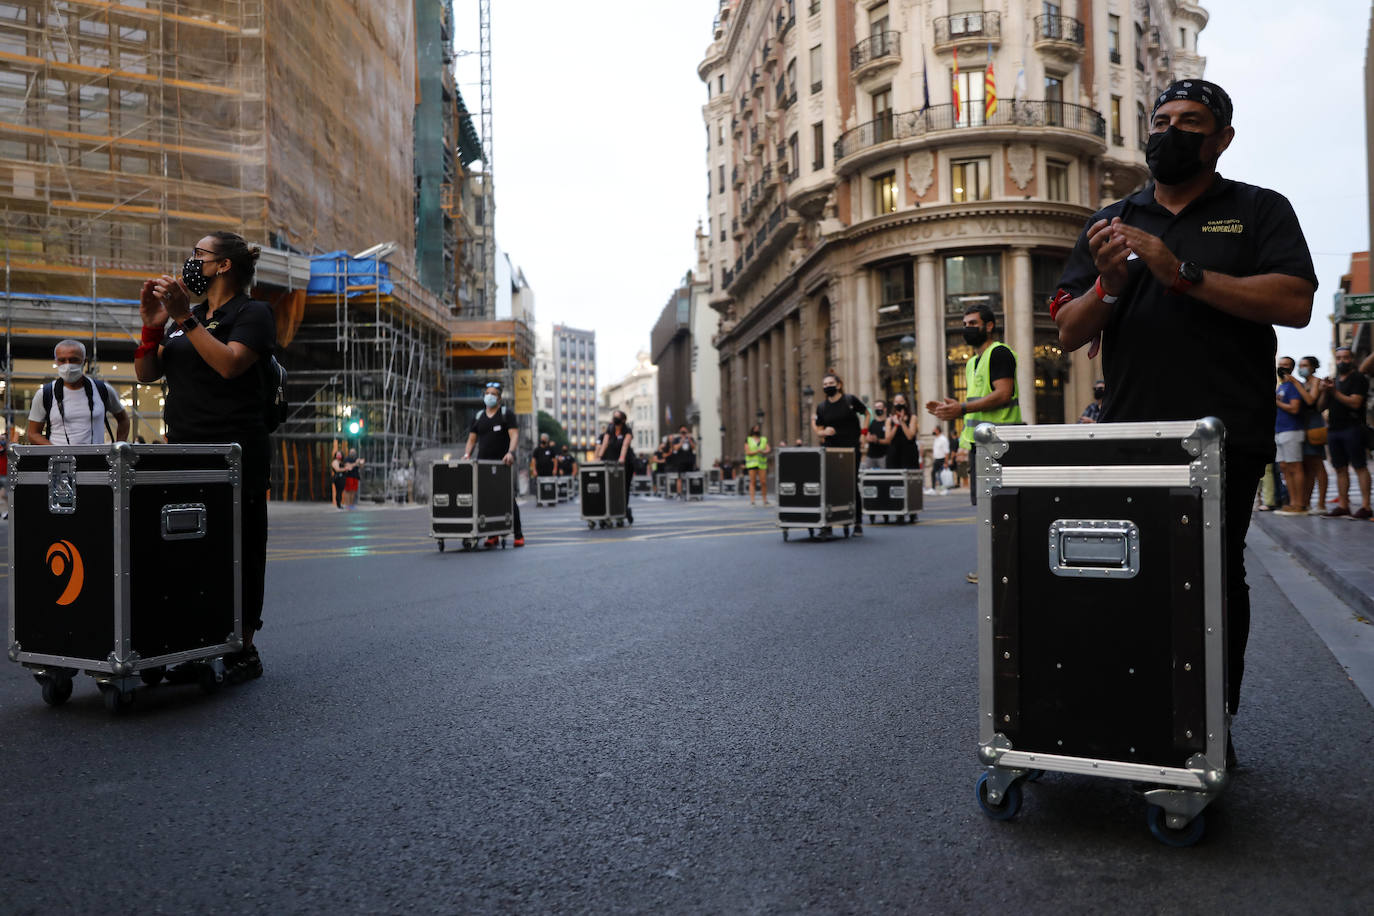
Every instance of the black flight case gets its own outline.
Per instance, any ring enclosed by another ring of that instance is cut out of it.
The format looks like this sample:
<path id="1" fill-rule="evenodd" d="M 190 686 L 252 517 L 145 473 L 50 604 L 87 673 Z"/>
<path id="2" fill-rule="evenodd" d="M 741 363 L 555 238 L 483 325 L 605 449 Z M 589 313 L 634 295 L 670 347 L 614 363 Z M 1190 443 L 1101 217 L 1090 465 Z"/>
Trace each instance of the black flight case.
<path id="1" fill-rule="evenodd" d="M 431 537 L 436 538 L 439 551 L 443 553 L 447 539 L 460 540 L 464 552 L 474 549 L 482 539 L 495 537 L 503 549 L 506 545 L 506 538 L 513 534 L 514 510 L 513 469 L 502 461 L 455 459 L 435 462 L 431 467 Z"/>
<path id="2" fill-rule="evenodd" d="M 871 522 L 876 522 L 879 515 L 889 522 L 895 517 L 899 524 L 918 521 L 917 514 L 923 507 L 922 472 L 918 469 L 864 469 L 860 475 L 860 489 L 863 513 L 868 513 Z"/>
<path id="3" fill-rule="evenodd" d="M 1198 421 L 1047 426 L 979 426 L 975 433 L 977 458 L 980 712 L 978 803 L 994 819 L 1012 818 L 1020 806 L 1022 781 L 1050 771 L 1144 783 L 1149 827 L 1161 843 L 1190 846 L 1204 833 L 1203 809 L 1227 786 L 1226 639 L 1222 423 L 1209 417 Z"/>
<path id="4" fill-rule="evenodd" d="M 582 518 L 586 521 L 589 529 L 624 525 L 627 512 L 625 477 L 625 465 L 619 462 L 593 462 L 581 465 L 579 469 L 579 493 Z"/>
<path id="5" fill-rule="evenodd" d="M 60 705 L 72 695 L 73 679 L 81 670 L 95 678 L 110 712 L 118 713 L 132 703 L 135 688 L 158 684 L 172 665 L 192 674 L 206 692 L 213 692 L 224 679 L 223 654 L 241 650 L 240 524 L 241 460 L 239 445 L 133 445 L 121 442 L 108 445 L 11 447 L 9 465 L 9 658 L 33 670 L 47 704 Z"/>
<path id="6" fill-rule="evenodd" d="M 536 507 L 555 506 L 559 503 L 559 478 L 552 476 L 541 476 L 536 478 L 536 499 L 535 503 Z"/>
<path id="7" fill-rule="evenodd" d="M 694 500 L 704 501 L 706 493 L 706 477 L 704 472 L 698 471 L 682 473 L 683 489 L 684 500 L 690 501 Z"/>
<path id="8" fill-rule="evenodd" d="M 631 491 L 633 495 L 648 496 L 652 494 L 652 479 L 648 474 L 633 476 L 631 483 Z"/>
<path id="9" fill-rule="evenodd" d="M 788 540 L 790 529 L 806 529 L 809 537 L 831 538 L 833 527 L 842 527 L 844 536 L 848 538 L 859 517 L 855 479 L 855 450 L 850 448 L 794 447 L 776 449 L 778 522 L 784 541 Z"/>

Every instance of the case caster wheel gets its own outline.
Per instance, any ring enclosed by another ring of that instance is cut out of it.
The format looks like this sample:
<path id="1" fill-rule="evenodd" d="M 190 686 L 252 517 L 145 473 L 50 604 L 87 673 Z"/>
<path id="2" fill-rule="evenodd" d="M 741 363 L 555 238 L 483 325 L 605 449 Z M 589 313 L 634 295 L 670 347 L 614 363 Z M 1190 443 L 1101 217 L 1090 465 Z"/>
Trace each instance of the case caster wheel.
<path id="1" fill-rule="evenodd" d="M 211 695 L 219 691 L 222 685 L 222 678 L 210 664 L 202 664 L 198 673 L 198 683 L 203 693 Z"/>
<path id="2" fill-rule="evenodd" d="M 617 528 L 624 527 L 626 522 L 622 519 L 623 520 L 617 520 L 616 525 Z"/>
<path id="3" fill-rule="evenodd" d="M 785 527 L 782 531 L 782 538 L 785 543 L 789 540 L 789 531 Z"/>
<path id="4" fill-rule="evenodd" d="M 843 535 L 846 539 L 850 538 L 851 534 L 851 526 L 843 526 Z"/>
<path id="5" fill-rule="evenodd" d="M 443 553 L 445 550 L 445 543 L 444 539 L 438 539 L 437 544 L 438 552 Z"/>
<path id="6" fill-rule="evenodd" d="M 101 686 L 105 708 L 111 715 L 119 715 L 126 711 L 134 703 L 134 693 L 124 693 L 115 687 L 107 685 Z"/>
<path id="7" fill-rule="evenodd" d="M 42 696 L 45 703 L 50 706 L 55 707 L 62 705 L 69 699 L 73 691 L 73 683 L 71 679 L 46 677 L 41 681 L 42 687 Z"/>
<path id="8" fill-rule="evenodd" d="M 1012 783 L 1005 791 L 1002 798 L 996 804 L 988 799 L 987 773 L 983 773 L 979 778 L 976 785 L 976 795 L 979 806 L 987 816 L 995 820 L 1009 820 L 1018 813 L 1022 800 L 1022 794 L 1019 782 Z"/>
<path id="9" fill-rule="evenodd" d="M 591 521 L 588 521 L 587 524 L 589 530 L 595 530 L 596 526 L 595 522 Z"/>
<path id="10" fill-rule="evenodd" d="M 166 671 L 165 667 L 160 666 L 152 668 L 144 669 L 138 673 L 143 684 L 150 687 L 156 686 L 161 683 L 165 676 Z"/>
<path id="11" fill-rule="evenodd" d="M 1027 775 L 1023 778 L 1027 782 L 1038 782 L 1045 776 L 1046 771 L 1042 769 L 1032 769 L 1027 771 Z"/>
<path id="12" fill-rule="evenodd" d="M 889 515 L 884 515 L 884 524 L 892 524 L 892 517 Z"/>
<path id="13" fill-rule="evenodd" d="M 1196 844 L 1202 837 L 1205 831 L 1205 818 L 1201 812 L 1181 828 L 1173 828 L 1168 825 L 1166 812 L 1160 806 L 1150 805 L 1147 810 L 1147 821 L 1151 832 L 1158 841 L 1167 846 L 1178 848 L 1189 847 Z"/>
<path id="14" fill-rule="evenodd" d="M 462 542 L 462 548 L 464 552 L 469 552 L 475 549 L 476 545 L 476 539 L 464 539 Z"/>

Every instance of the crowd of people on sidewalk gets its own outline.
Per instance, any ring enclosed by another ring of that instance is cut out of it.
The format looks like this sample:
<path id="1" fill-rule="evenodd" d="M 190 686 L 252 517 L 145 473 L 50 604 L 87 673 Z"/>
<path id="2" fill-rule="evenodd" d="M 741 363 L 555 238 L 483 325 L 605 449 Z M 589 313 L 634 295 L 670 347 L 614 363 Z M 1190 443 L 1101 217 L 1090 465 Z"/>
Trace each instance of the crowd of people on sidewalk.
<path id="1" fill-rule="evenodd" d="M 1316 356 L 1305 356 L 1296 362 L 1286 355 L 1277 360 L 1276 416 L 1274 430 L 1276 461 L 1266 469 L 1260 488 L 1258 509 L 1284 516 L 1313 514 L 1329 518 L 1374 519 L 1370 503 L 1371 480 L 1367 463 L 1374 442 L 1374 432 L 1368 420 L 1370 377 L 1374 372 L 1374 356 L 1369 356 L 1358 367 L 1350 347 L 1336 349 L 1334 370 L 1328 377 L 1319 376 L 1320 362 Z M 1350 470 L 1354 469 L 1361 505 L 1354 509 L 1350 502 Z M 1331 492 L 1327 463 L 1335 472 L 1335 490 Z"/>

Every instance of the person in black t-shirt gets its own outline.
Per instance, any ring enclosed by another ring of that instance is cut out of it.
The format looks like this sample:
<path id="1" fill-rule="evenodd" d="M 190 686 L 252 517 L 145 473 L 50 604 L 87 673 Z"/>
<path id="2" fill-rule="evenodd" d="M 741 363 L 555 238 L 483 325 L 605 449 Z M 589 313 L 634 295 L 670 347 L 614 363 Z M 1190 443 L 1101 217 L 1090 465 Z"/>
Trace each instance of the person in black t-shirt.
<path id="1" fill-rule="evenodd" d="M 1353 353 L 1349 347 L 1340 347 L 1335 351 L 1337 378 L 1322 380 L 1322 406 L 1327 407 L 1328 447 L 1331 462 L 1337 473 L 1337 505 L 1326 514 L 1330 517 L 1349 515 L 1358 519 L 1371 519 L 1371 478 L 1367 463 L 1365 412 L 1370 385 L 1367 376 L 1355 370 Z M 1349 467 L 1355 468 L 1363 505 L 1352 513 L 1349 506 Z"/>
<path id="2" fill-rule="evenodd" d="M 502 388 L 500 382 L 489 382 L 484 393 L 484 409 L 478 412 L 470 427 L 463 459 L 502 461 L 508 465 L 513 465 L 518 442 L 518 421 L 514 412 L 500 403 Z M 513 498 L 513 547 L 523 547 L 524 541 L 518 504 Z M 486 547 L 492 547 L 499 543 L 501 539 L 490 536 L 486 541 Z"/>
<path id="3" fill-rule="evenodd" d="M 863 436 L 863 440 L 867 447 L 867 455 L 863 463 L 863 468 L 880 468 L 885 466 L 885 459 L 888 453 L 888 447 L 883 441 L 886 424 L 886 406 L 883 400 L 875 400 L 872 406 L 873 421 L 868 424 Z"/>
<path id="4" fill-rule="evenodd" d="M 543 477 L 556 476 L 556 467 L 558 455 L 558 450 L 552 444 L 547 433 L 542 433 L 540 437 L 538 446 L 533 450 L 530 463 L 530 474 L 535 477 Z"/>
<path id="5" fill-rule="evenodd" d="M 855 396 L 844 393 L 842 380 L 832 369 L 822 378 L 822 391 L 825 397 L 817 406 L 813 428 L 825 447 L 852 448 L 855 452 L 855 493 L 856 521 L 853 532 L 856 536 L 862 536 L 862 516 L 857 511 L 862 502 L 858 489 L 858 474 L 860 466 L 860 432 L 866 425 L 869 413 L 868 408 Z"/>
<path id="6" fill-rule="evenodd" d="M 166 275 L 144 282 L 141 293 L 142 342 L 135 352 L 135 374 L 144 385 L 165 377 L 167 388 L 164 411 L 169 444 L 237 442 L 241 446 L 240 561 L 243 649 L 224 658 L 226 678 L 233 684 L 262 675 L 263 667 L 253 638 L 262 625 L 268 528 L 267 501 L 271 456 L 265 417 L 266 385 L 261 363 L 271 356 L 276 345 L 275 322 L 269 305 L 249 298 L 260 251 L 237 234 L 220 231 L 201 238 L 183 266 L 181 279 Z M 192 306 L 192 296 L 205 298 Z"/>
<path id="7" fill-rule="evenodd" d="M 891 469 L 917 469 L 920 465 L 917 418 L 911 414 L 905 395 L 899 394 L 893 398 L 891 412 L 885 424 L 883 440 L 887 448 L 886 468 Z"/>
<path id="8" fill-rule="evenodd" d="M 577 469 L 576 461 L 569 452 L 568 445 L 562 445 L 557 459 L 555 470 L 555 476 L 575 476 Z"/>
<path id="9" fill-rule="evenodd" d="M 1309 323 L 1317 282 L 1310 253 L 1292 205 L 1278 192 L 1225 179 L 1215 171 L 1219 159 L 1235 138 L 1232 100 L 1222 88 L 1202 79 L 1175 81 L 1155 100 L 1145 159 L 1154 180 L 1141 191 L 1092 215 L 1071 254 L 1049 309 L 1067 353 L 1089 344 L 1089 357 L 1102 349 L 1107 390 L 1102 422 L 1188 420 L 1212 415 L 1225 423 L 1225 521 L 1228 628 L 1228 708 L 1233 715 L 1238 709 L 1251 614 L 1243 554 L 1254 495 L 1266 464 L 1273 460 L 1273 358 L 1276 348 L 1275 324 L 1301 328 Z M 1187 385 L 1164 384 L 1161 360 L 1190 372 Z"/>
<path id="10" fill-rule="evenodd" d="M 630 501 L 635 456 L 632 448 L 633 432 L 627 424 L 627 416 L 618 410 L 613 413 L 612 420 L 603 434 L 597 446 L 596 457 L 599 461 L 620 463 L 625 467 L 626 515 L 626 523 L 633 525 L 633 516 Z"/>

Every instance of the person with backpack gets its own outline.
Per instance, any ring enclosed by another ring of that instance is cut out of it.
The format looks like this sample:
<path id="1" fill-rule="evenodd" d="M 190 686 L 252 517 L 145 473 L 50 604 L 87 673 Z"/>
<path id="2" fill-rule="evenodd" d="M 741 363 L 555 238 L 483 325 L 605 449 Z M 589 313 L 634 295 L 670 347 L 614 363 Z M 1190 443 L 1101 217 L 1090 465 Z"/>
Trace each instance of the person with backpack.
<path id="1" fill-rule="evenodd" d="M 26 433 L 29 443 L 35 445 L 67 445 L 104 444 L 110 431 L 108 420 L 113 416 L 116 424 L 111 441 L 128 441 L 132 422 L 116 391 L 106 382 L 88 377 L 84 371 L 86 353 L 84 345 L 79 341 L 68 339 L 57 344 L 54 350 L 54 360 L 60 378 L 45 383 L 34 397 L 28 420 Z"/>
<path id="2" fill-rule="evenodd" d="M 165 378 L 167 388 L 164 408 L 167 442 L 177 444 L 237 442 L 241 448 L 241 587 L 244 649 L 224 659 L 228 681 L 236 683 L 260 676 L 264 670 L 253 638 L 262 625 L 268 527 L 267 500 L 271 458 L 269 432 L 280 420 L 282 373 L 272 355 L 276 345 L 275 322 L 270 306 L 249 296 L 260 251 L 235 233 L 220 231 L 201 237 L 184 264 L 180 279 L 165 275 L 145 282 L 141 292 L 142 342 L 134 354 L 137 379 L 146 384 Z"/>

